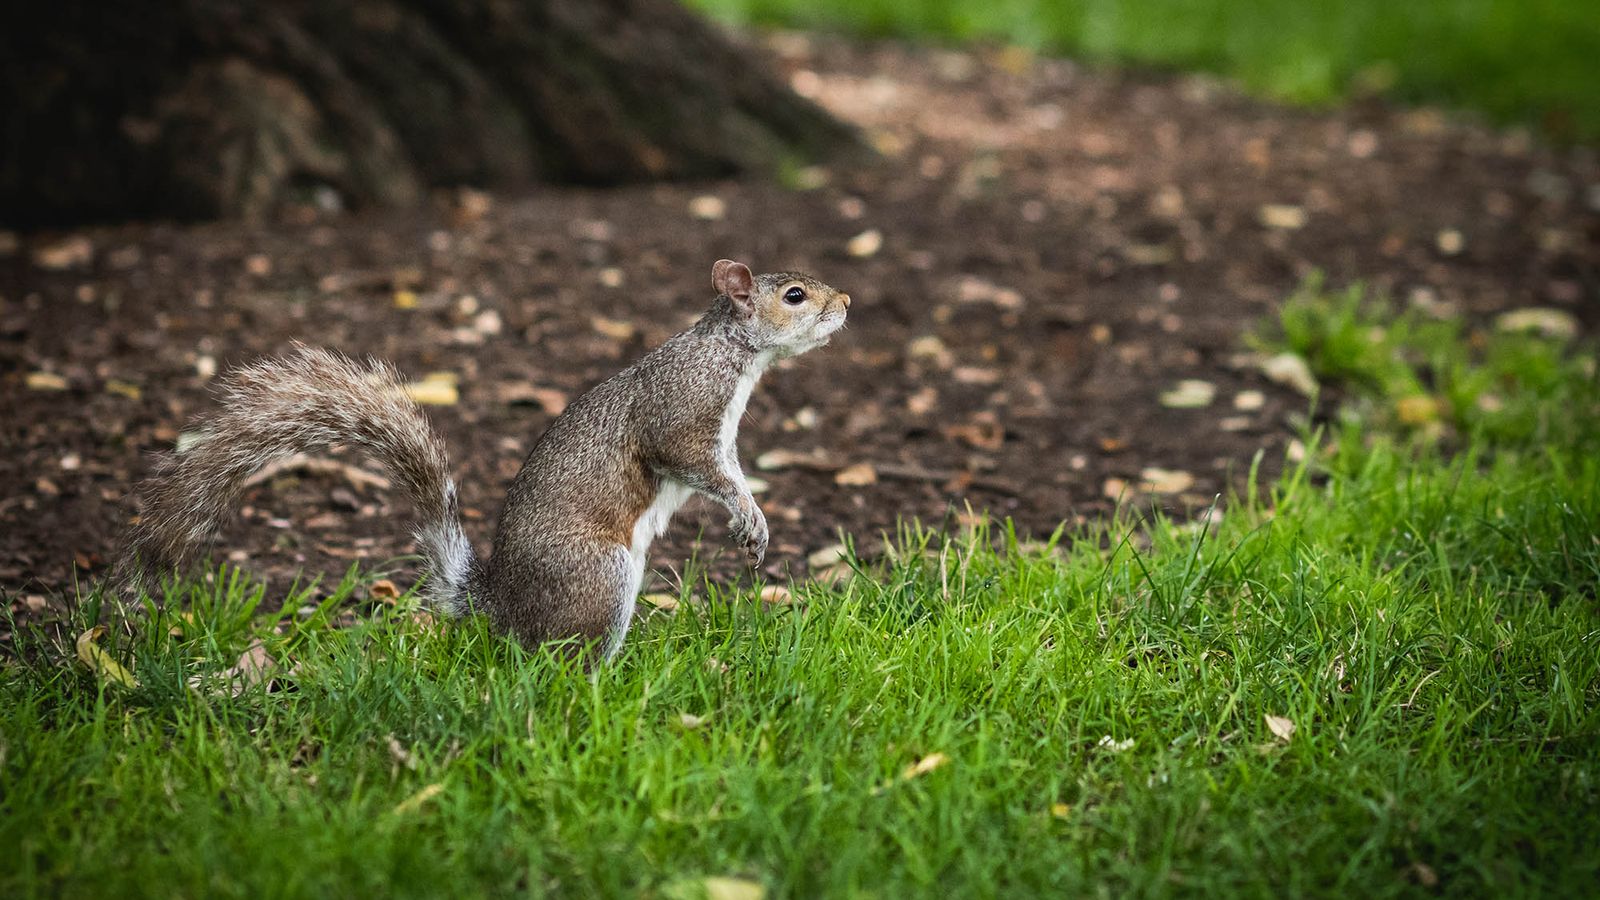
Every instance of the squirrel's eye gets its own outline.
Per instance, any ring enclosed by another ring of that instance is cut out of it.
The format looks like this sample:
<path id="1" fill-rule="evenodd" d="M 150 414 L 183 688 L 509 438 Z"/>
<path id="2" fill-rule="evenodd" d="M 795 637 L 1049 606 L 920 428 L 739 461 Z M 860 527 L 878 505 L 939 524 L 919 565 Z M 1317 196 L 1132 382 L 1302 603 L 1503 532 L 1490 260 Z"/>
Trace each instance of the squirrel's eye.
<path id="1" fill-rule="evenodd" d="M 794 286 L 785 291 L 783 298 L 786 303 L 793 305 L 797 305 L 804 301 L 805 297 L 805 292 L 800 286 Z"/>

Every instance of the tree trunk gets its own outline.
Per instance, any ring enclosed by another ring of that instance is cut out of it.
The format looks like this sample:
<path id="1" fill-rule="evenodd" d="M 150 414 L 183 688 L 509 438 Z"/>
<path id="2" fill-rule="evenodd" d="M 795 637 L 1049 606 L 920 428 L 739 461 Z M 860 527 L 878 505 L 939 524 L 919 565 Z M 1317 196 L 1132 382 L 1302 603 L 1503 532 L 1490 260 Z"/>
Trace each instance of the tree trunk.
<path id="1" fill-rule="evenodd" d="M 511 189 L 536 180 L 601 183 L 657 178 L 717 176 L 818 158 L 858 144 L 849 129 L 782 86 L 759 53 L 741 47 L 669 0 L 134 0 L 20 0 L 0 12 L 0 220 L 25 226 L 144 217 L 261 217 L 296 195 L 326 185 L 350 205 L 403 205 L 417 201 L 429 187 L 465 184 Z"/>

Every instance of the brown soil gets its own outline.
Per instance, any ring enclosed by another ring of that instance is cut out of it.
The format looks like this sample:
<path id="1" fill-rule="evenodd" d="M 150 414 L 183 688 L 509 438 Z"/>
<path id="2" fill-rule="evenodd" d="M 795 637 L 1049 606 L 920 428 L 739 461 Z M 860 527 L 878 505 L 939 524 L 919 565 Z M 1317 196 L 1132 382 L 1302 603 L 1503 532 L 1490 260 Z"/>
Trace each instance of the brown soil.
<path id="1" fill-rule="evenodd" d="M 1359 107 L 1324 113 L 1290 110 L 1246 99 L 1208 79 L 1101 72 L 1008 52 L 972 55 L 769 35 L 795 87 L 866 130 L 887 157 L 879 168 L 828 172 L 823 187 L 734 182 L 448 198 L 417 214 L 352 215 L 289 209 L 275 227 L 143 225 L 52 235 L 0 235 L 0 434 L 0 587 L 14 598 L 59 591 L 105 572 L 131 483 L 210 400 L 203 371 L 284 350 L 294 339 L 392 359 L 414 376 L 447 371 L 459 377 L 460 403 L 431 410 L 456 460 L 471 533 L 486 543 L 503 489 L 551 415 L 529 386 L 574 396 L 689 322 L 708 299 L 710 262 L 729 255 L 762 269 L 801 268 L 853 293 L 852 325 L 831 346 L 770 374 L 751 403 L 741 442 L 748 469 L 769 483 L 761 499 L 773 528 L 769 573 L 795 572 L 842 527 L 872 547 L 902 519 L 938 524 L 972 504 L 1036 533 L 1109 512 L 1116 478 L 1135 491 L 1150 466 L 1192 474 L 1193 485 L 1141 499 L 1180 512 L 1206 504 L 1264 450 L 1264 473 L 1273 472 L 1307 400 L 1237 361 L 1241 334 L 1316 269 L 1335 285 L 1361 279 L 1397 298 L 1479 316 L 1523 305 L 1566 307 L 1592 332 L 1600 320 L 1600 168 L 1592 152 L 1551 152 L 1520 134 L 1495 133 L 1428 112 Z M 408 550 L 400 499 L 326 474 L 304 473 L 257 487 L 216 551 L 283 586 L 298 572 L 338 574 L 356 559 L 376 565 Z M 735 554 L 722 548 L 722 517 L 702 505 L 681 516 L 656 556 L 660 571 L 677 572 L 692 552 L 723 576 L 738 572 Z M 824 454 L 832 465 L 873 464 L 877 483 L 850 487 L 809 466 L 756 472 L 755 459 L 773 449 Z M 1201 409 L 1164 408 L 1157 397 L 1185 378 L 1215 384 L 1216 400 Z M 1264 392 L 1260 409 L 1235 409 L 1240 391 Z"/>

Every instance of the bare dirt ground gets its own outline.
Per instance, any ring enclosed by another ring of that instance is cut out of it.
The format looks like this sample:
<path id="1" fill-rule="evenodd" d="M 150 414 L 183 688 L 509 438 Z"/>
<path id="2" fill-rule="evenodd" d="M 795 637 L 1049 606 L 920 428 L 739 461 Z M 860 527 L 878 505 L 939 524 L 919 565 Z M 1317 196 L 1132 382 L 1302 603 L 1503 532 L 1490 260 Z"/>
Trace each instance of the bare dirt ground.
<path id="1" fill-rule="evenodd" d="M 1183 514 L 1239 482 L 1258 450 L 1273 473 L 1307 400 L 1238 361 L 1242 334 L 1316 269 L 1337 285 L 1360 279 L 1401 301 L 1478 317 L 1527 305 L 1566 309 L 1592 334 L 1600 319 L 1600 166 L 1593 151 L 1553 151 L 1522 134 L 1488 131 L 1433 112 L 1364 106 L 1314 113 L 1251 101 L 1209 79 L 1094 70 L 1009 52 L 956 53 L 780 34 L 762 37 L 798 89 L 863 128 L 886 162 L 857 170 L 797 171 L 784 180 L 539 191 L 525 196 L 452 195 L 422 213 L 349 214 L 294 208 L 273 226 L 140 224 L 49 235 L 0 234 L 0 584 L 16 610 L 102 574 L 112 558 L 131 483 L 211 401 L 207 381 L 225 367 L 305 341 L 392 359 L 412 377 L 450 373 L 460 399 L 430 409 L 456 460 L 470 534 L 486 545 L 504 487 L 557 407 L 690 322 L 709 299 L 709 265 L 721 256 L 812 272 L 854 295 L 850 327 L 828 347 L 769 374 L 751 403 L 740 443 L 773 528 L 769 575 L 795 574 L 843 528 L 871 548 L 902 519 L 944 524 L 971 504 L 1036 533 L 1109 512 L 1119 494 Z M 298 573 L 342 572 L 354 560 L 376 565 L 408 550 L 401 499 L 337 474 L 295 471 L 259 485 L 215 552 L 283 587 Z M 655 557 L 668 580 L 694 552 L 724 578 L 739 572 L 734 553 L 721 551 L 722 516 L 699 504 L 681 516 Z M 1209 404 L 1174 409 L 1159 398 L 1187 379 L 1214 387 Z M 804 463 L 760 470 L 780 450 Z"/>

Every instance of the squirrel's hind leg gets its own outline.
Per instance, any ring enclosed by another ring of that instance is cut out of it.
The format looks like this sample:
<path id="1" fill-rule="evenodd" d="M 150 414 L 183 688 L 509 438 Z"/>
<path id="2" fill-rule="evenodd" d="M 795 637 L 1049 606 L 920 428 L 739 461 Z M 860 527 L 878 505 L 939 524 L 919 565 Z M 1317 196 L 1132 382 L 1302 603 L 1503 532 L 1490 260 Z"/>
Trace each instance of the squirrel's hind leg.
<path id="1" fill-rule="evenodd" d="M 607 542 L 564 546 L 560 561 L 550 560 L 513 580 L 502 578 L 495 592 L 500 601 L 487 609 L 492 623 L 506 630 L 530 647 L 547 642 L 568 641 L 574 654 L 599 657 L 595 661 L 609 660 L 621 647 L 632 620 L 641 573 L 628 547 Z"/>

